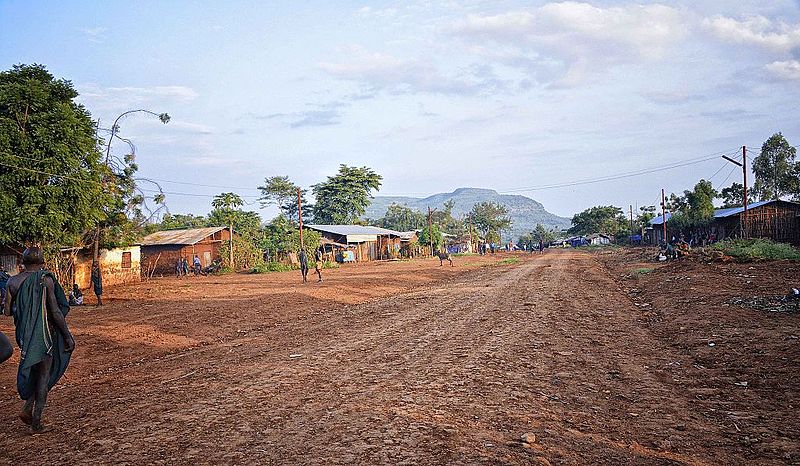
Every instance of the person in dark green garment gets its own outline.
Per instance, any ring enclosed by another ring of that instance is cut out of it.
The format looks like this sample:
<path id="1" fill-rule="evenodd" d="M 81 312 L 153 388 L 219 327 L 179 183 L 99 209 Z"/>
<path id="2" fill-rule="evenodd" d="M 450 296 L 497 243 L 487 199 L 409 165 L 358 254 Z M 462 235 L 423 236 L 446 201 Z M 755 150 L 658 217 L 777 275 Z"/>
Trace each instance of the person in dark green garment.
<path id="1" fill-rule="evenodd" d="M 93 287 L 93 290 L 96 295 L 97 299 L 97 306 L 102 306 L 102 292 L 103 294 L 102 276 L 98 261 L 94 261 L 92 265 L 91 276 L 90 276 Z"/>
<path id="2" fill-rule="evenodd" d="M 29 247 L 23 253 L 23 263 L 26 267 L 25 271 L 11 278 L 8 283 L 8 298 L 5 304 L 4 313 L 13 315 L 16 332 L 16 340 L 21 352 L 17 378 L 17 389 L 21 399 L 26 400 L 19 418 L 31 427 L 34 432 L 43 432 L 42 416 L 47 400 L 48 392 L 66 371 L 75 342 L 67 326 L 65 318 L 69 310 L 68 301 L 62 288 L 51 272 L 44 270 L 44 255 L 39 247 Z"/>

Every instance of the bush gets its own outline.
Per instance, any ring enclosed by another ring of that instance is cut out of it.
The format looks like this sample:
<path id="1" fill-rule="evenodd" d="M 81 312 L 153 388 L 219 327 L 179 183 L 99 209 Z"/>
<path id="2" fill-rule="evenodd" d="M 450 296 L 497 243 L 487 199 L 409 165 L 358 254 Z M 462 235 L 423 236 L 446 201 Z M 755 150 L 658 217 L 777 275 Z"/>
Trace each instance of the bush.
<path id="1" fill-rule="evenodd" d="M 268 262 L 256 266 L 251 269 L 251 273 L 260 274 L 274 272 L 282 272 L 294 270 L 291 266 L 277 262 Z"/>
<path id="2" fill-rule="evenodd" d="M 711 249 L 720 251 L 727 255 L 743 260 L 749 261 L 758 260 L 800 260 L 800 250 L 786 243 L 779 243 L 766 239 L 732 239 L 722 241 L 713 245 Z"/>

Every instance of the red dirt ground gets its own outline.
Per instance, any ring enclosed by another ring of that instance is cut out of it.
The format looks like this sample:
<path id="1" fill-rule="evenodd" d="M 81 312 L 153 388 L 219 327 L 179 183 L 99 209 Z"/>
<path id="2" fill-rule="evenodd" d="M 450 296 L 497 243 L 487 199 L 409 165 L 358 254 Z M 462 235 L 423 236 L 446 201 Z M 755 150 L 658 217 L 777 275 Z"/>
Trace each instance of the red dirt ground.
<path id="1" fill-rule="evenodd" d="M 21 405 L 14 390 L 16 357 L 0 367 L 0 461 L 12 463 L 94 463 L 439 464 L 450 463 L 551 464 L 788 464 L 800 462 L 800 423 L 797 416 L 800 315 L 757 311 L 728 303 L 732 298 L 781 293 L 800 276 L 798 264 L 756 265 L 642 264 L 639 251 L 596 253 L 551 250 L 542 256 L 518 255 L 519 264 L 500 263 L 509 256 L 456 258 L 456 267 L 439 267 L 439 260 L 368 264 L 326 271 L 324 283 L 298 284 L 299 273 L 205 277 L 187 280 L 163 279 L 110 290 L 108 306 L 74 308 L 68 320 L 79 344 L 66 377 L 52 392 L 45 419 L 53 431 L 32 437 L 15 417 Z M 4 319 L 0 328 L 9 334 L 9 320 Z M 654 271 L 631 273 L 642 266 Z"/>

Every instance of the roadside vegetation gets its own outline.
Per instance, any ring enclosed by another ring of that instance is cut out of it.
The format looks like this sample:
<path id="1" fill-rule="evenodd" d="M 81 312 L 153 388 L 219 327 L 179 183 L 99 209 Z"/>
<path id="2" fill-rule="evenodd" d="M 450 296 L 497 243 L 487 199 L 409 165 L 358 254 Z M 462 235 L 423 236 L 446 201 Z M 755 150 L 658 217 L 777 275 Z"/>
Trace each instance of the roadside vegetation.
<path id="1" fill-rule="evenodd" d="M 794 247 L 785 243 L 779 243 L 766 239 L 737 239 L 733 240 L 724 240 L 712 246 L 712 250 L 720 251 L 724 254 L 740 260 L 748 261 L 769 260 L 791 260 L 800 261 L 800 249 Z"/>

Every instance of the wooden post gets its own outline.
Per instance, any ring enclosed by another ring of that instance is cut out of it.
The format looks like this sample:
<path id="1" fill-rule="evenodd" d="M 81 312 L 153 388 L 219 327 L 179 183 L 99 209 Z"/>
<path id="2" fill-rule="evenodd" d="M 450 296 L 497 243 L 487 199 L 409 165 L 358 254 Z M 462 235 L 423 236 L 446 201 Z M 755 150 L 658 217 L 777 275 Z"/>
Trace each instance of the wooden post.
<path id="1" fill-rule="evenodd" d="M 303 227 L 302 211 L 301 196 L 301 192 L 300 188 L 297 188 L 298 210 L 299 226 L 300 242 L 301 250 L 305 249 L 304 248 Z"/>
<path id="2" fill-rule="evenodd" d="M 662 227 L 664 243 L 666 244 L 668 243 L 667 236 L 666 213 L 665 193 L 663 187 L 662 190 Z"/>
<path id="3" fill-rule="evenodd" d="M 433 244 L 432 220 L 432 212 L 430 207 L 428 207 L 428 219 L 429 233 L 430 253 L 432 257 L 434 255 Z"/>
<path id="4" fill-rule="evenodd" d="M 748 215 L 748 195 L 747 172 L 747 159 L 746 146 L 742 146 L 742 153 L 743 159 L 742 163 L 743 173 L 743 211 L 741 220 L 742 230 L 742 237 L 747 239 L 748 235 L 748 223 L 747 219 Z"/>
<path id="5" fill-rule="evenodd" d="M 634 223 L 633 222 L 633 206 L 629 204 L 630 214 L 630 223 L 629 242 L 633 243 L 632 242 L 633 230 Z"/>

